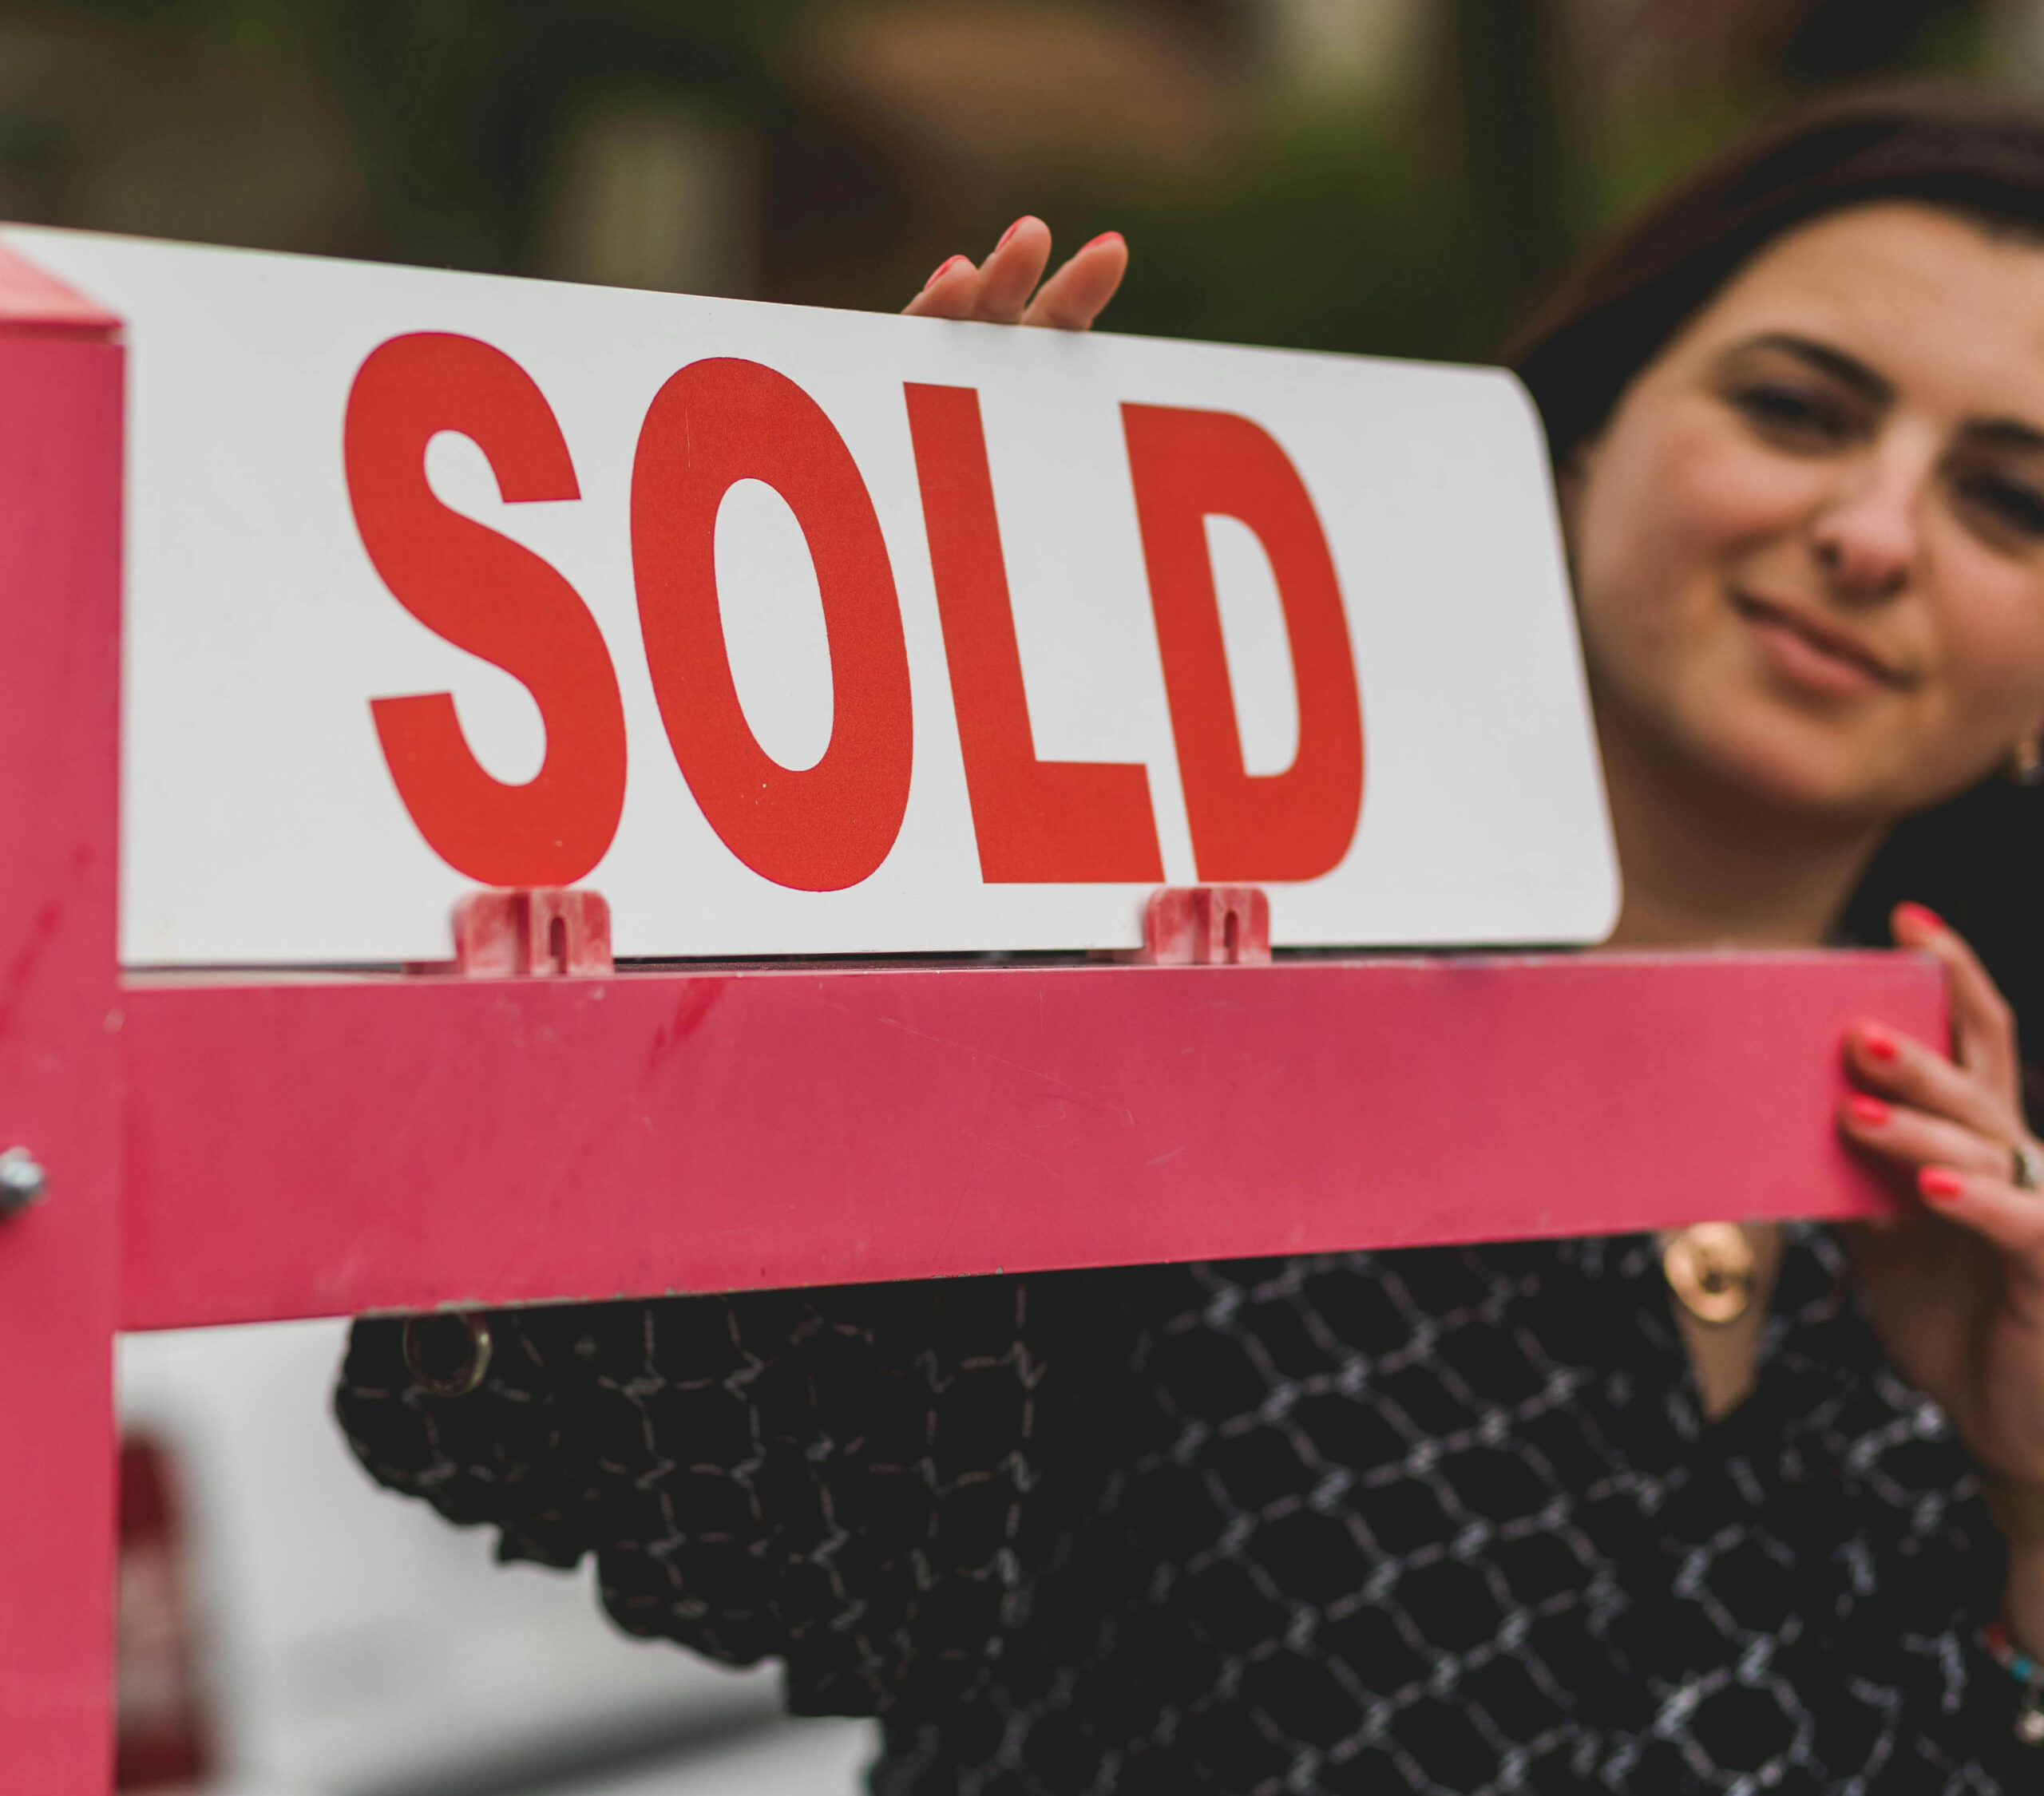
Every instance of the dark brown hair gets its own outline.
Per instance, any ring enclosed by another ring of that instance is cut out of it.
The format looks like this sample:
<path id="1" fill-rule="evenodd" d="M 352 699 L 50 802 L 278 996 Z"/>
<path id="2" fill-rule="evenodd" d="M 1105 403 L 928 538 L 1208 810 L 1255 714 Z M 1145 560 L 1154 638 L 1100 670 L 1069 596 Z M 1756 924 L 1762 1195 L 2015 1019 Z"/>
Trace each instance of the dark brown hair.
<path id="1" fill-rule="evenodd" d="M 1750 257 L 1774 239 L 1818 216 L 1876 200 L 1916 199 L 2044 240 L 2044 109 L 2011 98 L 1946 84 L 1911 83 L 1848 92 L 1805 106 L 1739 140 L 1634 219 L 1581 266 L 1512 338 L 1504 358 L 1526 382 L 1542 414 L 1557 465 L 1602 428 L 1629 382 Z M 1905 898 L 1930 904 L 1971 938 L 2023 1020 L 2033 1060 L 2044 1047 L 2044 789 L 2022 789 L 1998 776 L 1898 827 L 1874 860 L 1840 924 L 1845 940 L 1885 943 L 1888 908 Z"/>
<path id="2" fill-rule="evenodd" d="M 1513 336 L 1503 358 L 1524 380 L 1542 413 L 1557 462 L 1602 425 L 1626 385 L 1745 263 L 1772 239 L 1821 214 L 1879 199 L 1914 199 L 1967 213 L 1990 225 L 2044 235 L 2044 108 L 1949 84 L 1912 83 L 1851 92 L 1807 105 L 1741 139 L 1630 222 L 1581 266 Z"/>

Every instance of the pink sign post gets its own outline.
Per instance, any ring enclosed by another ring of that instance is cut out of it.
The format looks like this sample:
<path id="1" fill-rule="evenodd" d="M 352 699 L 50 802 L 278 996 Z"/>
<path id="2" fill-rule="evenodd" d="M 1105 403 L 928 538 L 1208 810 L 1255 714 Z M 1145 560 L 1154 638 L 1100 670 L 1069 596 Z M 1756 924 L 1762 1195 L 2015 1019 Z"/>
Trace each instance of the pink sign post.
<path id="1" fill-rule="evenodd" d="M 10 696 L 0 709 L 0 837 L 8 844 L 0 900 L 0 1149 L 17 1147 L 0 1205 L 15 1212 L 0 1222 L 0 1785 L 27 1792 L 104 1791 L 111 1776 L 110 1656 L 114 1490 L 112 1341 L 118 1324 L 119 1069 L 114 1029 L 122 362 L 114 318 L 12 259 L 0 270 L 0 637 Z"/>

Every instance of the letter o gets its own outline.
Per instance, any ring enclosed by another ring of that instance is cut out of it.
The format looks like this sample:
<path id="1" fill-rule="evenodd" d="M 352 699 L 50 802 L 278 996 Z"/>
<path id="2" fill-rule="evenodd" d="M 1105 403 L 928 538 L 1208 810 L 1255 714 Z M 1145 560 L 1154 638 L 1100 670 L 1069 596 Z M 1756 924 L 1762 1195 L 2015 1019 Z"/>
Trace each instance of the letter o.
<path id="1" fill-rule="evenodd" d="M 704 817 L 735 856 L 766 879 L 791 888 L 828 892 L 857 884 L 877 869 L 893 847 L 906 808 L 913 756 L 913 725 L 906 652 L 898 603 L 884 539 L 866 485 L 846 445 L 820 406 L 792 380 L 750 360 L 711 358 L 681 369 L 658 392 L 641 426 L 631 483 L 631 533 L 635 584 L 648 667 L 666 733 L 682 773 Z M 823 756 L 812 768 L 790 770 L 766 754 L 745 718 L 733 678 L 719 608 L 715 550 L 715 519 L 727 490 L 745 478 L 774 487 L 800 524 L 815 572 L 825 617 L 834 688 L 833 731 Z"/>

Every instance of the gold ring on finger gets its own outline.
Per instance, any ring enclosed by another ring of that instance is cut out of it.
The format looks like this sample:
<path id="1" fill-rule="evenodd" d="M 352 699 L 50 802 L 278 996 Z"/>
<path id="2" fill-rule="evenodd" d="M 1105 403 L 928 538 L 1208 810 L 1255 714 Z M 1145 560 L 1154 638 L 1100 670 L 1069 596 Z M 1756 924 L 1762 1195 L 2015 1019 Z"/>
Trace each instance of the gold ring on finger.
<path id="1" fill-rule="evenodd" d="M 2041 1152 L 2037 1144 L 2026 1138 L 2017 1141 L 2011 1149 L 2011 1181 L 2019 1189 L 2034 1192 L 2044 1188 L 2044 1152 Z"/>

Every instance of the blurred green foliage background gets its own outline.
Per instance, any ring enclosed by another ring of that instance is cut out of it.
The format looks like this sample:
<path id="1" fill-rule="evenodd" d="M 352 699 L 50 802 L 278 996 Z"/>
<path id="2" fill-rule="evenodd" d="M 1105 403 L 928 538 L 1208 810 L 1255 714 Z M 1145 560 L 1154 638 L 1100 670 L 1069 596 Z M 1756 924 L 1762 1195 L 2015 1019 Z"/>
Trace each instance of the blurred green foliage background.
<path id="1" fill-rule="evenodd" d="M 1018 210 L 1041 213 L 1068 247 L 1111 226 L 1128 234 L 1135 258 L 1115 327 L 1234 341 L 1478 358 L 1566 259 L 1618 214 L 1744 125 L 1815 89 L 1888 73 L 1936 71 L 2044 91 L 2044 0 L 71 0 L 61 6 L 0 2 L 0 216 L 206 240 L 848 307 L 897 307 L 946 254 L 981 252 Z"/>

